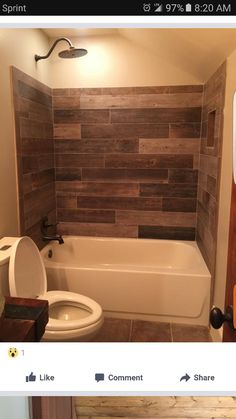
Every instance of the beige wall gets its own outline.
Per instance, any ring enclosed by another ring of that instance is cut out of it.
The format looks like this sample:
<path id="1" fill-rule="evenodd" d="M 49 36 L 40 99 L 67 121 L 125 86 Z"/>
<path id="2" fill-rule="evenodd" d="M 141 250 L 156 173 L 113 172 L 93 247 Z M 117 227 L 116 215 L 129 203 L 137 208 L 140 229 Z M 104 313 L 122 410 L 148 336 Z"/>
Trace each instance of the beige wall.
<path id="1" fill-rule="evenodd" d="M 218 227 L 217 250 L 216 272 L 214 300 L 214 305 L 218 306 L 223 309 L 224 307 L 225 290 L 227 267 L 228 243 L 229 221 L 231 196 L 232 174 L 232 144 L 233 124 L 232 115 L 233 110 L 232 106 L 233 102 L 233 95 L 236 90 L 236 50 L 229 57 L 227 61 L 226 90 L 224 116 L 224 124 L 223 141 L 220 192 L 219 216 Z"/>
<path id="2" fill-rule="evenodd" d="M 71 60 L 61 59 L 57 57 L 57 52 L 67 47 L 67 44 L 60 43 L 51 57 L 50 61 L 52 65 L 52 87 L 119 87 L 163 85 L 194 84 L 203 83 L 199 78 L 191 72 L 185 70 L 185 63 L 181 62 L 178 67 L 161 55 L 137 43 L 120 36 L 108 35 L 110 36 L 93 36 L 81 38 L 71 38 L 75 46 L 88 49 L 89 53 L 85 56 L 77 59 Z M 42 61 L 38 65 L 42 67 L 46 64 Z"/>
<path id="3" fill-rule="evenodd" d="M 43 82 L 49 83 L 49 65 L 47 61 L 40 67 L 35 64 L 34 57 L 34 53 L 45 53 L 48 48 L 48 40 L 45 34 L 41 31 L 37 29 L 0 29 L 0 76 L 0 113 L 1 117 L 0 132 L 0 145 L 1 149 L 0 156 L 0 192 L 1 196 L 0 215 L 0 237 L 8 235 L 15 235 L 18 233 L 17 210 L 16 176 L 14 150 L 14 137 L 12 100 L 10 78 L 10 66 L 14 66 Z"/>

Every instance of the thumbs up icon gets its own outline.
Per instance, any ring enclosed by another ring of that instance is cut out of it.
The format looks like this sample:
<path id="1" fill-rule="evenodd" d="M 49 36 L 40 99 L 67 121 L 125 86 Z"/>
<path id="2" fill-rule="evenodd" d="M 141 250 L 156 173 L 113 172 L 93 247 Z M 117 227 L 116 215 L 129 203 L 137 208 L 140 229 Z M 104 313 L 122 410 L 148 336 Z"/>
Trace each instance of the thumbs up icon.
<path id="1" fill-rule="evenodd" d="M 33 372 L 31 372 L 30 375 L 26 376 L 26 382 L 32 382 L 36 381 L 36 375 L 33 374 Z"/>

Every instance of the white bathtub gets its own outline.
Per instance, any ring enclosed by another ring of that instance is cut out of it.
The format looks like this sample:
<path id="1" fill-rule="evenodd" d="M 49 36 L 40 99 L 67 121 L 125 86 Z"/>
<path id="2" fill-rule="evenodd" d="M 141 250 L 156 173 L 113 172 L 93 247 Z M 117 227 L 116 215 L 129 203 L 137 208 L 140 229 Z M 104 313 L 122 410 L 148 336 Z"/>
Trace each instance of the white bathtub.
<path id="1" fill-rule="evenodd" d="M 208 325 L 211 276 L 195 242 L 181 241 L 138 239 L 63 236 L 65 243 L 60 245 L 56 242 L 49 243 L 41 252 L 47 271 L 49 290 L 57 289 L 66 290 L 83 294 L 97 301 L 103 308 L 105 315 L 123 318 L 178 322 L 202 325 Z M 49 251 L 52 251 L 52 258 L 48 257 Z"/>

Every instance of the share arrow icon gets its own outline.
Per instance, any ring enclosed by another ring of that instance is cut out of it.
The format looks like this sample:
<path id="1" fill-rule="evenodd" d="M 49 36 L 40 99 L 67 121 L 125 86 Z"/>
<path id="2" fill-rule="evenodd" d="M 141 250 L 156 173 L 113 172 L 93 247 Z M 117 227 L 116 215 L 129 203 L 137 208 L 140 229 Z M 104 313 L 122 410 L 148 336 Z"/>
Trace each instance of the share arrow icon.
<path id="1" fill-rule="evenodd" d="M 185 380 L 187 382 L 191 377 L 186 373 L 185 375 L 181 377 L 180 382 L 183 380 Z"/>

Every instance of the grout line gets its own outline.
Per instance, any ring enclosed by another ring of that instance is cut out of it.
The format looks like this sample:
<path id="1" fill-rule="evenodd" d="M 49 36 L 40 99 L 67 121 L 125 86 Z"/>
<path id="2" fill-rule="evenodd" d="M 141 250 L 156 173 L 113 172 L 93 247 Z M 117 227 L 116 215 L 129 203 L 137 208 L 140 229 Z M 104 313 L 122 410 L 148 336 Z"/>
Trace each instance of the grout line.
<path id="1" fill-rule="evenodd" d="M 132 335 L 133 329 L 133 321 L 131 318 L 130 329 L 128 342 L 131 342 Z"/>
<path id="2" fill-rule="evenodd" d="M 174 342 L 173 336 L 172 323 L 168 323 L 170 324 L 170 330 L 171 338 L 171 342 Z"/>

